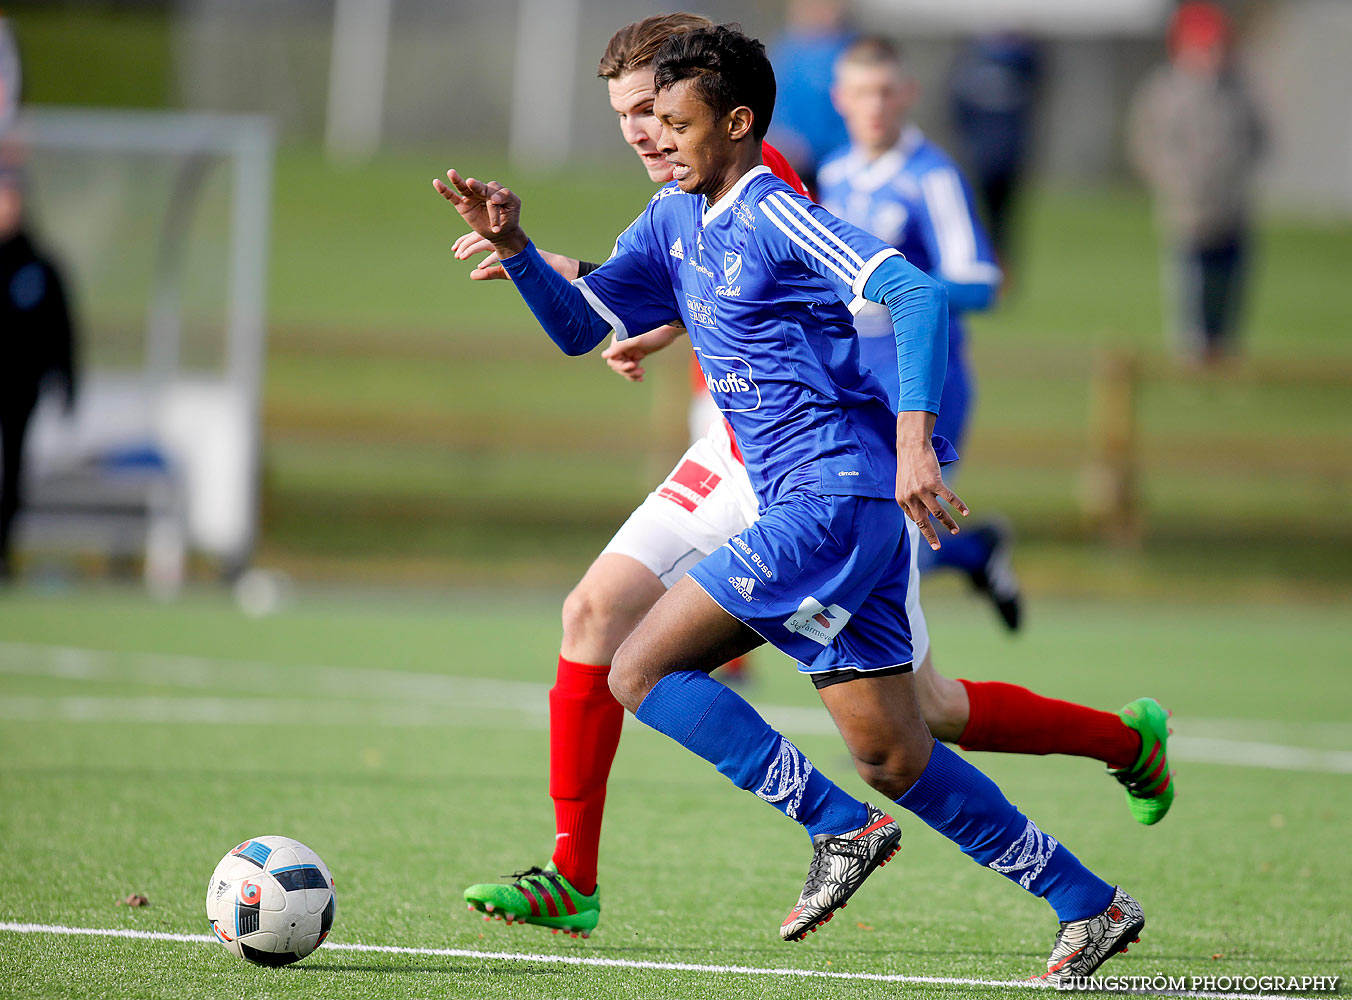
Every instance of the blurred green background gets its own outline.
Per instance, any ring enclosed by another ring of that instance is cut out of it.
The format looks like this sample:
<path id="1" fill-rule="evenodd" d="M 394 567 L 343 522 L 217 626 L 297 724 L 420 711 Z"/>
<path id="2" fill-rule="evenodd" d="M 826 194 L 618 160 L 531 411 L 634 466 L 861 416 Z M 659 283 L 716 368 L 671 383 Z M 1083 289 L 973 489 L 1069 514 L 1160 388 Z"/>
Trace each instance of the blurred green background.
<path id="1" fill-rule="evenodd" d="M 452 135 L 436 147 L 389 149 L 360 167 L 333 166 L 312 142 L 289 140 L 278 156 L 271 251 L 262 538 L 256 562 L 301 577 L 444 583 L 511 580 L 559 586 L 573 579 L 679 453 L 685 440 L 685 353 L 671 351 L 642 387 L 611 376 L 599 358 L 567 359 L 558 354 L 505 283 L 471 283 L 448 249 L 462 229 L 454 213 L 431 192 L 430 179 L 450 165 L 480 176 L 508 178 L 524 197 L 526 226 L 541 245 L 596 260 L 643 204 L 651 189 L 617 141 L 606 165 L 552 173 L 508 171 L 501 153 L 458 147 Z M 1033 592 L 1327 601 L 1345 594 L 1352 575 L 1352 236 L 1349 222 L 1263 217 L 1244 362 L 1222 378 L 1176 373 L 1164 360 L 1157 243 L 1145 194 L 1125 183 L 1086 188 L 1040 186 L 1029 199 L 1023 255 L 1004 304 L 970 324 L 979 403 L 957 490 L 976 512 L 1008 515 L 1021 541 L 1016 564 Z M 171 30 L 165 13 L 132 8 L 20 6 L 10 10 L 23 45 L 28 100 L 33 103 L 158 107 L 175 103 Z M 1134 540 L 1109 542 L 1086 511 L 1086 490 L 1095 449 L 1093 375 L 1109 353 L 1140 359 L 1135 419 L 1141 522 Z"/>

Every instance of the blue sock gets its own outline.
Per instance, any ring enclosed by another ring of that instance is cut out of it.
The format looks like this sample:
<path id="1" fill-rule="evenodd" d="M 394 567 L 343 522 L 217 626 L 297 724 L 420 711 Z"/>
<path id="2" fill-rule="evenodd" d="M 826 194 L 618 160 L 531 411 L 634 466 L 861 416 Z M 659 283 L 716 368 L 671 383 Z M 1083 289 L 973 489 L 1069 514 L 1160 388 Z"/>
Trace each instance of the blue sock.
<path id="1" fill-rule="evenodd" d="M 998 872 L 1049 903 L 1062 921 L 1080 920 L 1102 912 L 1111 904 L 1115 889 L 1088 870 L 1069 850 L 1047 835 L 1015 808 L 988 777 L 944 744 L 936 741 L 929 761 L 920 778 L 897 802 L 952 841 L 975 861 Z"/>
<path id="2" fill-rule="evenodd" d="M 811 836 L 841 834 L 865 825 L 868 813 L 865 805 L 842 791 L 811 764 L 798 748 L 772 728 L 742 697 L 701 671 L 683 671 L 664 676 L 649 692 L 634 715 L 643 723 L 658 730 L 711 763 L 740 788 L 751 791 L 803 825 Z"/>

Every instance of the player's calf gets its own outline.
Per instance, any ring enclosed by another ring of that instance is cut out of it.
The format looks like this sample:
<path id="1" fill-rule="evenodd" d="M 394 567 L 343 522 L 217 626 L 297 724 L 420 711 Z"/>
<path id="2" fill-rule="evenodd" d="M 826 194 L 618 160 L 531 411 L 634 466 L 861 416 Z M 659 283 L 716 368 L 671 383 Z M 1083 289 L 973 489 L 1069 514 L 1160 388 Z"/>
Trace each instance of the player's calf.
<path id="1" fill-rule="evenodd" d="M 917 701 L 928 729 L 935 738 L 950 743 L 957 743 L 970 719 L 970 705 L 967 690 L 962 681 L 943 676 L 933 667 L 931 654 L 927 652 L 926 656 L 915 672 Z"/>

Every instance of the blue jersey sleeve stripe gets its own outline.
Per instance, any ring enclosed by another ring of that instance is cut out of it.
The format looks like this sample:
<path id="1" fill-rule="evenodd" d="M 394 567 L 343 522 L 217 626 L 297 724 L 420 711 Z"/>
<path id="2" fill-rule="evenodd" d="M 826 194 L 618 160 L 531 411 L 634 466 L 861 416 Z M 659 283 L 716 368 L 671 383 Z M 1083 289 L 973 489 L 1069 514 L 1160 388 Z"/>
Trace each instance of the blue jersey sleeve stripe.
<path id="1" fill-rule="evenodd" d="M 941 269 L 941 278 L 952 283 L 964 284 L 999 285 L 1004 275 L 997 264 L 980 261 L 972 261 L 960 266 L 946 266 Z"/>
<path id="2" fill-rule="evenodd" d="M 777 199 L 776 203 L 782 207 L 786 205 L 797 213 L 807 225 L 810 230 L 814 230 L 828 241 L 843 250 L 848 257 L 854 261 L 856 266 L 862 266 L 864 262 L 863 258 L 835 232 L 825 226 L 800 204 L 796 200 L 787 198 L 781 194 L 770 196 Z"/>
<path id="3" fill-rule="evenodd" d="M 766 201 L 762 201 L 759 206 L 763 214 L 794 243 L 821 262 L 824 266 L 837 275 L 844 284 L 848 286 L 852 284 L 853 276 L 845 273 L 811 247 L 792 231 L 785 222 L 780 220 Z"/>
<path id="4" fill-rule="evenodd" d="M 959 272 L 978 262 L 976 240 L 970 209 L 963 194 L 956 172 L 950 169 L 930 171 L 921 180 L 921 186 L 933 224 L 939 250 L 939 270 L 956 278 Z"/>
<path id="5" fill-rule="evenodd" d="M 785 223 L 792 228 L 801 236 L 817 246 L 817 250 L 813 251 L 819 259 L 826 260 L 822 256 L 823 252 L 834 259 L 847 276 L 844 279 L 847 284 L 851 283 L 853 274 L 857 273 L 858 266 L 863 260 L 852 254 L 858 262 L 851 261 L 832 248 L 817 235 L 796 218 L 784 199 L 771 195 L 769 199 Z M 764 209 L 766 205 L 763 201 L 760 206 Z"/>
<path id="6" fill-rule="evenodd" d="M 609 324 L 617 339 L 622 340 L 626 339 L 630 336 L 624 324 L 618 317 L 588 286 L 584 278 L 578 278 L 573 280 L 572 284 L 577 287 L 588 304 L 601 319 Z"/>

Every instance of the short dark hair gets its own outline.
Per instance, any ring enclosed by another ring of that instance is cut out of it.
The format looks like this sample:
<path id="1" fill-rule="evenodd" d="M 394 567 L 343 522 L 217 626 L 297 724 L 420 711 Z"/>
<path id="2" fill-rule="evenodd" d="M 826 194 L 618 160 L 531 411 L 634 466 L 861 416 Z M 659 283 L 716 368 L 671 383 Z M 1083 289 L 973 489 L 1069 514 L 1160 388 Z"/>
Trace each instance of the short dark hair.
<path id="1" fill-rule="evenodd" d="M 714 22 L 702 15 L 683 12 L 651 16 L 632 23 L 617 31 L 610 40 L 598 66 L 598 78 L 615 79 L 629 72 L 649 66 L 663 43 L 673 34 L 713 26 Z"/>
<path id="2" fill-rule="evenodd" d="M 752 134 L 756 141 L 763 139 L 770 124 L 776 97 L 776 85 L 773 69 L 761 42 L 742 33 L 738 24 L 726 24 L 674 34 L 666 40 L 654 59 L 655 87 L 659 91 L 690 78 L 700 98 L 721 118 L 740 106 L 748 107 L 753 113 Z"/>
<path id="3" fill-rule="evenodd" d="M 836 61 L 837 70 L 844 65 L 874 66 L 887 65 L 904 72 L 904 56 L 900 46 L 888 39 L 881 36 L 862 36 L 853 41 L 841 52 Z"/>

